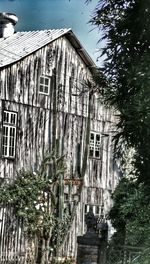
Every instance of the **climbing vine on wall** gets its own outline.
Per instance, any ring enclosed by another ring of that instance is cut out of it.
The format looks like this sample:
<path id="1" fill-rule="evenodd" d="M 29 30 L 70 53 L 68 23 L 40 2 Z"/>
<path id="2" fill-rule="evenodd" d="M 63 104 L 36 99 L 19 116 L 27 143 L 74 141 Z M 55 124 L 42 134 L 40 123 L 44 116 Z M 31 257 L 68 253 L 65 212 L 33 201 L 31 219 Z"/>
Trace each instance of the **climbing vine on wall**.
<path id="1" fill-rule="evenodd" d="M 63 214 L 60 219 L 58 210 L 59 206 L 59 199 L 57 195 L 60 186 L 60 179 L 65 170 L 63 162 L 63 157 L 58 157 L 53 154 L 50 154 L 45 157 L 41 164 L 38 171 L 34 172 L 35 171 L 25 170 L 23 169 L 17 173 L 16 179 L 11 183 L 3 183 L 0 189 L 0 205 L 6 207 L 10 206 L 13 208 L 13 212 L 16 217 L 23 220 L 24 226 L 24 231 L 31 239 L 36 236 L 38 241 L 40 253 L 38 251 L 39 259 L 43 258 L 42 257 L 42 251 L 47 250 L 43 245 L 51 250 L 55 251 L 62 242 L 66 231 L 67 226 L 70 220 L 70 216 L 67 212 Z M 49 243 L 43 243 L 43 241 L 47 241 Z M 37 263 L 42 263 L 40 259 Z"/>

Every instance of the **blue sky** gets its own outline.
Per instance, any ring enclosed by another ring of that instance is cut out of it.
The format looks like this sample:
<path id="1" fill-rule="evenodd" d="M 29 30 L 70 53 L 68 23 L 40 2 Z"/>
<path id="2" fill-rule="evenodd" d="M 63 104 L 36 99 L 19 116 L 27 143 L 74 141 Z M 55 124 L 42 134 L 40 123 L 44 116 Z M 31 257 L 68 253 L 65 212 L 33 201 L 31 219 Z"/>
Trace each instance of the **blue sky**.
<path id="1" fill-rule="evenodd" d="M 91 17 L 93 11 L 97 4 L 98 0 L 93 0 L 87 5 L 85 4 L 85 0 L 0 0 L 0 12 L 9 12 L 14 13 L 18 16 L 19 20 L 16 26 L 16 31 L 35 30 L 41 29 L 62 28 L 71 28 L 79 39 L 82 44 L 96 63 L 98 66 L 101 63 L 96 61 L 98 55 L 97 50 L 99 47 L 97 43 L 100 37 L 98 30 L 93 30 L 93 27 L 88 23 Z"/>

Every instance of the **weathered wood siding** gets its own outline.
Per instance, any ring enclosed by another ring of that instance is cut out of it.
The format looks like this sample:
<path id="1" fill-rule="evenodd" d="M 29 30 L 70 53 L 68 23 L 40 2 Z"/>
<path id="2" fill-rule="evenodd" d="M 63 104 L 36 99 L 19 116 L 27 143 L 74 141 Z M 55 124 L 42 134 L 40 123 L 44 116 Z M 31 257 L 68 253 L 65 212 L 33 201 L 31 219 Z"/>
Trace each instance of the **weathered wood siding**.
<path id="1" fill-rule="evenodd" d="M 0 138 L 2 138 L 2 113 L 4 109 L 18 112 L 17 133 L 16 156 L 14 160 L 0 158 L 0 178 L 13 179 L 16 177 L 16 171 L 23 168 L 36 170 L 46 151 L 51 151 L 56 141 L 60 155 L 65 153 L 65 159 L 67 167 L 65 177 L 72 178 L 76 178 L 81 177 L 81 171 L 86 143 L 86 134 L 88 115 L 89 94 L 85 82 L 91 75 L 89 70 L 78 55 L 67 39 L 63 37 L 46 46 L 14 64 L 0 70 L 0 107 L 1 111 L 0 120 L 1 127 L 0 132 Z M 76 249 L 76 236 L 84 232 L 84 204 L 103 204 L 106 212 L 111 204 L 110 191 L 114 189 L 117 181 L 117 173 L 113 170 L 112 147 L 112 131 L 114 128 L 115 118 L 112 112 L 104 107 L 98 100 L 98 96 L 94 94 L 92 100 L 92 110 L 90 114 L 90 124 L 91 130 L 98 132 L 102 134 L 101 154 L 101 159 L 87 159 L 87 166 L 80 201 L 77 208 L 77 212 L 68 236 L 69 242 L 65 245 L 65 249 L 68 255 L 74 256 Z M 50 96 L 39 94 L 39 80 L 41 75 L 46 75 L 50 77 Z M 0 224 L 0 232 L 4 237 L 4 217 L 3 215 Z M 73 187 L 72 192 L 76 192 L 77 187 Z M 9 247 L 9 243 L 4 242 L 7 247 Z"/>

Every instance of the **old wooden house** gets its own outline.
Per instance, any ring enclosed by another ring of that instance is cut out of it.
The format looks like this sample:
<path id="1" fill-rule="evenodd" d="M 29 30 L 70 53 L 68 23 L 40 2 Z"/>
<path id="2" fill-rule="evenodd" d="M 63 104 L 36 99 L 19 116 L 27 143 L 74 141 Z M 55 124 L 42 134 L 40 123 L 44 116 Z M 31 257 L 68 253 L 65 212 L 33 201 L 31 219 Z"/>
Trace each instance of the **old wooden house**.
<path id="1" fill-rule="evenodd" d="M 115 117 L 112 111 L 99 102 L 99 95 L 95 92 L 91 92 L 92 88 L 92 70 L 96 66 L 71 29 L 64 29 L 44 30 L 14 33 L 14 26 L 17 20 L 16 16 L 8 13 L 0 13 L 1 26 L 0 47 L 0 140 L 1 144 L 0 153 L 0 179 L 13 180 L 16 176 L 16 172 L 22 168 L 36 170 L 46 152 L 52 150 L 57 142 L 58 152 L 65 157 L 66 169 L 64 177 L 64 202 L 65 206 L 72 206 L 76 204 L 75 210 L 72 221 L 72 225 L 68 229 L 67 239 L 64 242 L 64 250 L 66 255 L 75 257 L 77 245 L 76 240 L 77 235 L 82 235 L 85 231 L 84 218 L 90 207 L 91 206 L 95 215 L 105 214 L 111 206 L 111 192 L 114 190 L 118 177 L 117 171 L 114 165 L 113 158 L 112 137 L 115 124 Z M 4 256 L 9 250 L 9 257 L 24 251 L 22 239 L 22 234 L 15 226 L 12 234 L 8 234 L 9 225 L 8 224 L 11 220 L 4 210 L 1 210 L 0 219 L 0 263 L 3 263 Z M 69 188 L 70 184 L 73 186 L 70 194 Z M 77 194 L 80 187 L 80 198 Z M 91 85 L 90 89 L 87 85 L 88 81 Z"/>

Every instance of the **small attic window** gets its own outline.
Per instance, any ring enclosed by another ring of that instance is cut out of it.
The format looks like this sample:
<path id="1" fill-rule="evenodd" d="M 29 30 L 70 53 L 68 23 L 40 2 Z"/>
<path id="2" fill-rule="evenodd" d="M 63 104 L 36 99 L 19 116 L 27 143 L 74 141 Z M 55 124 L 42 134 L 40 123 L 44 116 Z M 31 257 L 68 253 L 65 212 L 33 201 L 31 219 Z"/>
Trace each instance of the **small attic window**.
<path id="1" fill-rule="evenodd" d="M 41 76 L 40 79 L 39 89 L 39 93 L 42 94 L 49 95 L 50 83 L 50 78 L 46 76 Z"/>

